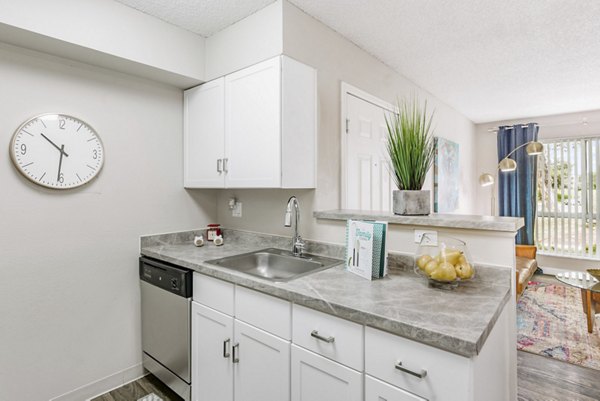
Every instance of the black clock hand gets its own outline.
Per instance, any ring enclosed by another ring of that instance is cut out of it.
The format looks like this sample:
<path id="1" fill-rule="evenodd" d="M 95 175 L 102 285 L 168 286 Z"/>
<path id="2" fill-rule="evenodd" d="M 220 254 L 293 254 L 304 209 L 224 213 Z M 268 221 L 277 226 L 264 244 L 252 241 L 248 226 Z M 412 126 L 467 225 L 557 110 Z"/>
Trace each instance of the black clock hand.
<path id="1" fill-rule="evenodd" d="M 42 133 L 41 132 L 41 136 L 45 139 L 51 144 L 58 150 L 61 152 L 61 158 L 62 156 L 63 155 L 67 157 L 68 157 L 68 154 L 64 152 L 64 144 L 62 148 L 60 148 L 53 142 L 47 137 Z"/>
<path id="2" fill-rule="evenodd" d="M 59 149 L 61 153 L 60 155 L 59 162 L 57 180 L 57 182 L 60 182 L 61 178 L 61 171 L 63 155 L 67 155 L 66 154 L 64 151 L 64 143 Z"/>

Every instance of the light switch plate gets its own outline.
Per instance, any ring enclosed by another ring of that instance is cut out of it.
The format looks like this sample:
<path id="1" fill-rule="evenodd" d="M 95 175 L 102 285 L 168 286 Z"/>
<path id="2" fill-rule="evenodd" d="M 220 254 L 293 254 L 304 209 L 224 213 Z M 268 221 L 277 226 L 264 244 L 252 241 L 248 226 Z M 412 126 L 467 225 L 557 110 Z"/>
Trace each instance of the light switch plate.
<path id="1" fill-rule="evenodd" d="M 420 244 L 433 246 L 437 246 L 438 236 L 438 235 L 437 231 L 418 230 L 414 230 L 415 236 L 415 243 Z"/>
<path id="2" fill-rule="evenodd" d="M 236 202 L 234 207 L 232 210 L 232 216 L 235 217 L 242 217 L 242 202 L 238 202 L 240 201 Z"/>

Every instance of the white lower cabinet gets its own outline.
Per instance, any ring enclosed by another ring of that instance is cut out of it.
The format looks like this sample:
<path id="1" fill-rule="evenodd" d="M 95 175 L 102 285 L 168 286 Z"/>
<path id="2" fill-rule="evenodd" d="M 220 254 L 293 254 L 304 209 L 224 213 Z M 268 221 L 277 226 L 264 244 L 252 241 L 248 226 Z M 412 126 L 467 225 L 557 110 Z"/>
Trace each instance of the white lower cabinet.
<path id="1" fill-rule="evenodd" d="M 363 397 L 362 384 L 362 373 L 347 367 L 292 344 L 292 358 L 291 381 L 292 401 L 361 401 Z"/>
<path id="2" fill-rule="evenodd" d="M 365 401 L 427 401 L 427 400 L 396 387 L 383 382 L 365 374 Z"/>
<path id="3" fill-rule="evenodd" d="M 235 342 L 232 355 L 234 359 L 234 400 L 239 401 L 286 401 L 290 399 L 290 342 L 237 320 L 234 322 Z"/>
<path id="4" fill-rule="evenodd" d="M 234 330 L 233 331 L 234 321 L 233 317 L 223 314 L 193 301 L 192 306 L 192 401 L 233 401 L 233 367 L 231 359 L 231 352 Z"/>

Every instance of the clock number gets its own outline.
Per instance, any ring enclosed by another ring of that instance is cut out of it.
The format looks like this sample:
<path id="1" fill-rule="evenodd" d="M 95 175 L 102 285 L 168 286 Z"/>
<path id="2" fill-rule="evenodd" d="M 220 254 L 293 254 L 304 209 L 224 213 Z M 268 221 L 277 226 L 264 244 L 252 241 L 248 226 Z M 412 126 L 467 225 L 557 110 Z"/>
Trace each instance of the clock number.
<path id="1" fill-rule="evenodd" d="M 94 149 L 93 152 L 93 159 L 97 159 L 98 155 L 98 153 L 96 149 Z"/>
<path id="2" fill-rule="evenodd" d="M 66 121 L 64 119 L 60 119 L 59 122 L 59 128 L 64 130 L 65 128 Z"/>
<path id="3" fill-rule="evenodd" d="M 59 177 L 58 182 L 63 183 L 64 183 L 64 173 L 60 173 Z"/>
<path id="4" fill-rule="evenodd" d="M 25 155 L 27 152 L 27 148 L 25 144 L 21 144 L 20 149 L 20 151 L 21 155 Z"/>

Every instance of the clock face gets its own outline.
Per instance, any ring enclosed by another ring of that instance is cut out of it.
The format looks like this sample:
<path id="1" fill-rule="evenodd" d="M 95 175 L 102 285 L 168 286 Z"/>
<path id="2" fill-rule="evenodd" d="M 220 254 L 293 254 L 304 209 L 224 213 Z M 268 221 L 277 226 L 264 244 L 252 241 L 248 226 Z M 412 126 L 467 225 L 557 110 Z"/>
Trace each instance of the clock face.
<path id="1" fill-rule="evenodd" d="M 104 154 L 102 143 L 97 133 L 86 123 L 74 117 L 61 114 L 44 114 L 33 118 L 22 124 L 15 132 L 10 147 L 10 154 L 15 165 L 24 176 L 35 183 L 52 189 L 66 189 L 73 188 L 83 185 L 93 179 L 99 172 L 103 166 Z"/>

